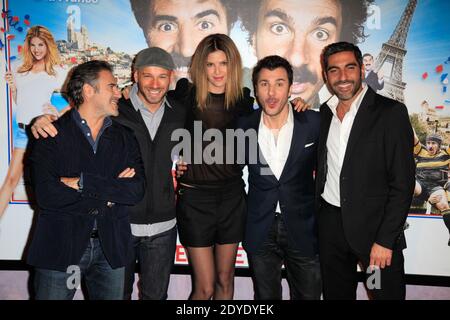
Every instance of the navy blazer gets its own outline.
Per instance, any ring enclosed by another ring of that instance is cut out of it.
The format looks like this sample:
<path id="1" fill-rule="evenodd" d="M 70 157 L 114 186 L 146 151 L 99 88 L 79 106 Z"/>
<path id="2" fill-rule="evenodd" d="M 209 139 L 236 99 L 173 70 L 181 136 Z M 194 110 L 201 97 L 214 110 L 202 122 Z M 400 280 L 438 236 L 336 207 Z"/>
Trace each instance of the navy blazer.
<path id="1" fill-rule="evenodd" d="M 276 206 L 279 200 L 282 216 L 287 229 L 289 246 L 300 251 L 303 255 L 311 257 L 317 255 L 317 238 L 315 217 L 314 196 L 315 187 L 314 180 L 314 173 L 317 161 L 317 148 L 319 139 L 320 123 L 320 117 L 317 112 L 309 110 L 299 113 L 294 111 L 294 124 L 292 142 L 287 160 L 279 180 L 273 174 L 267 175 L 261 175 L 261 169 L 268 168 L 266 161 L 261 162 L 259 155 L 257 163 L 249 163 L 248 145 L 246 151 L 246 160 L 249 172 L 248 211 L 245 236 L 243 244 L 245 249 L 251 253 L 256 252 L 267 238 L 274 219 Z M 258 131 L 261 115 L 261 108 L 249 116 L 239 120 L 238 127 L 245 130 L 252 129 Z M 261 153 L 258 144 L 258 155 Z"/>
<path id="2" fill-rule="evenodd" d="M 41 268 L 65 271 L 69 265 L 77 265 L 89 243 L 90 235 L 96 219 L 102 248 L 108 261 L 113 268 L 125 266 L 125 259 L 131 243 L 131 235 L 127 206 L 136 204 L 143 197 L 145 184 L 143 167 L 138 145 L 131 131 L 114 122 L 101 134 L 96 154 L 72 116 L 72 111 L 67 113 L 54 123 L 59 135 L 53 138 L 34 140 L 30 157 L 32 180 L 39 210 L 36 228 L 28 255 L 28 264 Z M 83 172 L 83 187 L 81 192 L 71 188 L 60 182 L 60 177 L 79 177 Z M 134 178 L 118 178 L 119 173 L 128 167 L 134 168 L 136 173 Z M 108 201 L 115 204 L 108 207 Z"/>

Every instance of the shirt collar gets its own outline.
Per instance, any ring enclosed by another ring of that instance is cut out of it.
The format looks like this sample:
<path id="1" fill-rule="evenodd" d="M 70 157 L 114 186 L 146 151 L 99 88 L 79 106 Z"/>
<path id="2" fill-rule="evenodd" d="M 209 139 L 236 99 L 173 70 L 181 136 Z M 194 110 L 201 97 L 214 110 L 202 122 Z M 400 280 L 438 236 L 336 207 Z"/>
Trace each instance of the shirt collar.
<path id="1" fill-rule="evenodd" d="M 89 128 L 86 120 L 82 118 L 79 112 L 76 108 L 72 108 L 73 112 L 72 113 L 72 118 L 76 121 L 77 125 L 81 127 L 82 128 Z M 112 121 L 111 117 L 107 116 L 109 117 L 105 117 L 102 127 L 102 129 L 106 128 L 112 125 Z"/>
<path id="2" fill-rule="evenodd" d="M 140 109 L 148 110 L 146 106 L 138 95 L 138 87 L 137 83 L 134 83 L 130 92 L 130 99 L 134 108 L 137 112 Z M 166 96 L 165 96 L 162 101 L 161 106 L 165 105 L 169 107 L 169 108 L 173 108 L 172 107 L 168 101 Z M 160 110 L 160 109 L 161 108 L 157 109 Z"/>
<path id="3" fill-rule="evenodd" d="M 361 91 L 357 97 L 353 102 L 350 107 L 349 111 L 348 111 L 350 115 L 355 116 L 368 89 L 368 86 L 364 83 L 362 83 L 363 90 Z M 336 110 L 339 103 L 339 98 L 335 95 L 334 95 L 328 100 L 327 104 L 331 111 L 332 111 L 333 115 L 337 117 L 337 112 Z"/>

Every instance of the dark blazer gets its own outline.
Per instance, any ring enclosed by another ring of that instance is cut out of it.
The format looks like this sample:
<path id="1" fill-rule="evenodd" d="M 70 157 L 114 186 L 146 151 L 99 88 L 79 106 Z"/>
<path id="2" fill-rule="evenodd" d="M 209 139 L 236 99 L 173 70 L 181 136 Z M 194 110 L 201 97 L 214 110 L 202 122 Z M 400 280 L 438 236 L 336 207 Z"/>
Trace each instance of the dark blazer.
<path id="1" fill-rule="evenodd" d="M 59 135 L 53 138 L 35 140 L 31 152 L 31 168 L 33 185 L 39 210 L 39 216 L 28 256 L 28 263 L 40 268 L 65 271 L 69 265 L 77 265 L 88 244 L 93 226 L 96 219 L 100 239 L 105 256 L 113 268 L 124 266 L 126 255 L 131 243 L 130 223 L 128 217 L 128 206 L 133 205 L 140 201 L 144 193 L 145 180 L 139 148 L 133 134 L 127 129 L 114 122 L 102 133 L 95 155 L 91 146 L 74 120 L 70 110 L 54 123 Z M 81 192 L 66 186 L 60 181 L 60 177 L 79 177 L 83 172 L 83 187 Z M 136 174 L 133 178 L 116 178 L 127 167 L 135 168 Z M 115 204 L 108 207 L 108 201 Z"/>
<path id="2" fill-rule="evenodd" d="M 403 104 L 375 93 L 369 88 L 361 103 L 355 118 L 348 142 L 340 177 L 340 196 L 343 225 L 346 238 L 353 250 L 361 254 L 369 254 L 374 242 L 384 247 L 392 249 L 396 248 L 403 249 L 406 245 L 403 234 L 403 228 L 411 203 L 415 181 L 415 164 L 413 156 L 413 133 L 408 114 L 407 109 Z M 326 143 L 332 117 L 332 113 L 327 104 L 323 104 L 320 109 L 321 119 L 321 128 L 319 148 L 319 161 L 317 175 L 317 190 L 316 194 L 319 201 L 325 185 L 327 172 L 327 152 Z"/>
<path id="3" fill-rule="evenodd" d="M 317 243 L 314 201 L 314 171 L 316 167 L 320 117 L 317 112 L 311 110 L 301 113 L 294 112 L 294 122 L 293 135 L 289 155 L 279 180 L 272 174 L 268 175 L 261 175 L 261 168 L 269 168 L 265 160 L 262 164 L 260 157 L 256 163 L 249 163 L 249 149 L 246 150 L 246 160 L 249 172 L 248 208 L 245 237 L 243 244 L 247 252 L 256 252 L 266 239 L 274 219 L 276 206 L 279 200 L 282 215 L 288 232 L 288 245 L 298 250 L 306 256 L 313 256 L 317 254 Z M 249 116 L 239 120 L 239 127 L 245 130 L 252 129 L 258 131 L 261 115 L 261 108 Z M 258 154 L 262 155 L 258 145 Z"/>
<path id="4" fill-rule="evenodd" d="M 384 87 L 384 82 L 380 83 L 382 84 L 379 83 L 378 74 L 372 71 L 370 71 L 367 75 L 367 76 L 364 80 L 369 87 L 376 92 L 383 89 Z"/>
<path id="5" fill-rule="evenodd" d="M 173 131 L 184 128 L 186 113 L 186 108 L 170 97 L 166 97 L 170 106 L 165 107 L 164 113 L 153 141 L 140 112 L 135 109 L 129 99 L 119 99 L 119 116 L 112 119 L 130 129 L 135 135 L 139 145 L 144 165 L 146 180 L 146 188 L 144 198 L 137 204 L 130 208 L 130 222 L 138 224 L 147 224 L 167 221 L 175 218 L 176 212 L 175 193 L 171 171 L 172 167 L 172 158 L 171 153 L 178 141 L 171 141 L 171 136 Z"/>

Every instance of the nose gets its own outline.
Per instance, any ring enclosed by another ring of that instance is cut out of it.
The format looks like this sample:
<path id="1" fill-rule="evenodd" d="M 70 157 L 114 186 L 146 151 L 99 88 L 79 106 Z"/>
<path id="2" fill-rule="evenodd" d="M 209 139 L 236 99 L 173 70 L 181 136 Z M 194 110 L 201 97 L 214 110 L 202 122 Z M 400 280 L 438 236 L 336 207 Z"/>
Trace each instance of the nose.
<path id="1" fill-rule="evenodd" d="M 309 62 L 308 52 L 308 48 L 306 48 L 306 35 L 302 33 L 294 36 L 292 39 L 287 52 L 286 55 L 287 60 L 290 61 L 291 65 L 296 68 L 300 67 L 301 65 L 308 64 Z"/>
<path id="2" fill-rule="evenodd" d="M 214 70 L 214 75 L 220 75 L 221 67 L 216 65 L 213 66 Z"/>
<path id="3" fill-rule="evenodd" d="M 268 85 L 268 94 L 270 97 L 274 96 L 275 92 L 275 85 Z"/>
<path id="4" fill-rule="evenodd" d="M 155 89 L 159 87 L 159 84 L 157 79 L 153 79 L 150 83 L 150 88 Z"/>
<path id="5" fill-rule="evenodd" d="M 195 30 L 188 25 L 184 24 L 185 25 L 181 25 L 181 28 L 179 32 L 177 50 L 179 54 L 185 57 L 191 57 L 194 53 L 195 50 L 198 43 L 195 39 L 196 39 L 195 34 Z"/>

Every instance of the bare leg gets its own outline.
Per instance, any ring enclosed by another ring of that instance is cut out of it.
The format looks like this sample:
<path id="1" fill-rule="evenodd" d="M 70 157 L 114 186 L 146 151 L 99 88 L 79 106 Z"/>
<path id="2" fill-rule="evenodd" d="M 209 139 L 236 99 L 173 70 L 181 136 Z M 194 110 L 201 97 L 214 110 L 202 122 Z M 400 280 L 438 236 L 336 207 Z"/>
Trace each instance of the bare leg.
<path id="1" fill-rule="evenodd" d="M 0 189 L 0 216 L 2 216 L 7 207 L 13 193 L 19 181 L 23 174 L 23 169 L 24 167 L 23 162 L 25 150 L 23 149 L 14 148 L 13 154 L 6 177 Z"/>
<path id="2" fill-rule="evenodd" d="M 413 196 L 415 197 L 419 196 L 422 192 L 422 188 L 418 181 L 416 179 L 415 185 L 414 192 Z"/>
<path id="3" fill-rule="evenodd" d="M 215 271 L 214 261 L 213 246 L 209 247 L 203 247 L 199 248 L 195 247 L 187 247 L 186 249 L 188 253 L 189 263 L 191 264 L 193 272 L 194 286 L 193 291 L 190 298 L 193 300 L 209 300 L 213 297 L 214 293 Z"/>
<path id="4" fill-rule="evenodd" d="M 216 280 L 214 298 L 216 300 L 232 300 L 234 293 L 234 281 L 235 265 L 238 243 L 230 244 L 216 245 L 215 250 L 216 274 L 217 282 Z"/>

